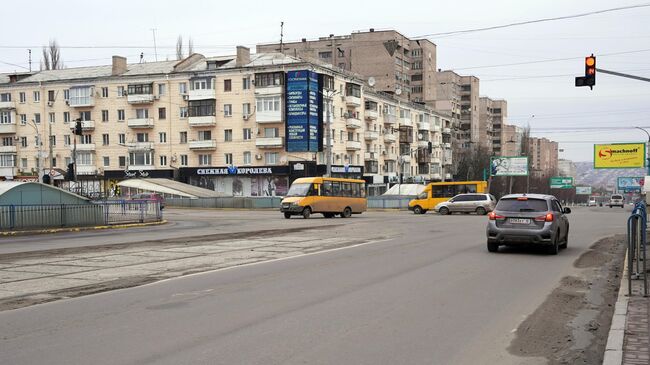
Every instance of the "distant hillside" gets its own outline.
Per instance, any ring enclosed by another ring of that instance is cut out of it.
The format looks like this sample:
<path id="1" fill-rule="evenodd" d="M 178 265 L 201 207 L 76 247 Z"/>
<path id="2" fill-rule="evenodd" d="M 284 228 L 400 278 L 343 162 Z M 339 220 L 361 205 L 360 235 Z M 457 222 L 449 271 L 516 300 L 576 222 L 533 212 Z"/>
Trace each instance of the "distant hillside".
<path id="1" fill-rule="evenodd" d="M 591 186 L 595 188 L 599 187 L 604 188 L 610 187 L 611 188 L 616 187 L 617 177 L 646 176 L 646 169 L 599 169 L 597 170 L 593 169 L 593 162 L 575 162 L 577 175 L 576 184 L 579 185 Z"/>

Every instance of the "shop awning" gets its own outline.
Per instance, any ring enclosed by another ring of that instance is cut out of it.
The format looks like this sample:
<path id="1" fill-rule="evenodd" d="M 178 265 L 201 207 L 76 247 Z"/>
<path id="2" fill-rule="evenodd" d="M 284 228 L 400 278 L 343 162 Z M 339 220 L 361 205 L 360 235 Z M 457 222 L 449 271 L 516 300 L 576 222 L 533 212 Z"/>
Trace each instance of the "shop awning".
<path id="1" fill-rule="evenodd" d="M 131 188 L 153 193 L 166 194 L 193 199 L 202 198 L 207 198 L 220 197 L 225 195 L 206 189 L 168 179 L 156 178 L 148 178 L 146 179 L 130 179 L 124 180 L 118 183 L 118 186 Z"/>

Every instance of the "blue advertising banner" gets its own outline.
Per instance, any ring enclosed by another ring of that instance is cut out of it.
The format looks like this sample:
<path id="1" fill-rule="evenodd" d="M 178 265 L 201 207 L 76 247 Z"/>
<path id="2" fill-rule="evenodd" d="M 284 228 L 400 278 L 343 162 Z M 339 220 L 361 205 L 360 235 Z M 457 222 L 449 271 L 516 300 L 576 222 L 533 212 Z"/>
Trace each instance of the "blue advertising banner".
<path id="1" fill-rule="evenodd" d="M 317 152 L 319 144 L 319 104 L 320 96 L 319 92 L 318 75 L 313 72 L 305 70 L 299 71 L 291 71 L 287 72 L 286 85 L 286 148 L 287 152 Z"/>

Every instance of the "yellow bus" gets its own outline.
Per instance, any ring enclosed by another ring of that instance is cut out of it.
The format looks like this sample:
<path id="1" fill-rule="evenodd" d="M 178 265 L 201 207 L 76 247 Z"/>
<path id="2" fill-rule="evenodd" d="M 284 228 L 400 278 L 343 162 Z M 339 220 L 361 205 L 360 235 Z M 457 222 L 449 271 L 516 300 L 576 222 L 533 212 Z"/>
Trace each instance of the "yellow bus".
<path id="1" fill-rule="evenodd" d="M 321 177 L 308 177 L 296 179 L 292 184 L 287 194 L 281 203 L 281 212 L 284 213 L 284 217 L 288 219 L 293 215 L 302 215 L 303 218 L 309 218 L 312 213 L 322 213 L 325 218 L 332 218 L 338 214 L 344 218 L 348 218 L 353 214 L 359 214 L 367 210 L 367 201 L 365 193 L 365 180 Z"/>
<path id="2" fill-rule="evenodd" d="M 423 214 L 432 209 L 439 203 L 446 201 L 459 194 L 470 193 L 486 193 L 487 189 L 487 181 L 457 181 L 455 182 L 439 182 L 429 183 L 418 197 L 409 202 L 409 210 L 413 211 L 416 214 Z"/>

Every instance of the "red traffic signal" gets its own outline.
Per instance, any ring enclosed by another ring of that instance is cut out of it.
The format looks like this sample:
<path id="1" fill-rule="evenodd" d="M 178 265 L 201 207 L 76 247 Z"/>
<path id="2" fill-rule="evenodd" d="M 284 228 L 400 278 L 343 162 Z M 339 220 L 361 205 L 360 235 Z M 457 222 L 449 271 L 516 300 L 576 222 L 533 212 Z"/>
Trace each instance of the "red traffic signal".
<path id="1" fill-rule="evenodd" d="M 575 77 L 575 87 L 589 86 L 591 90 L 595 84 L 596 70 L 596 58 L 593 54 L 585 58 L 585 77 Z"/>

